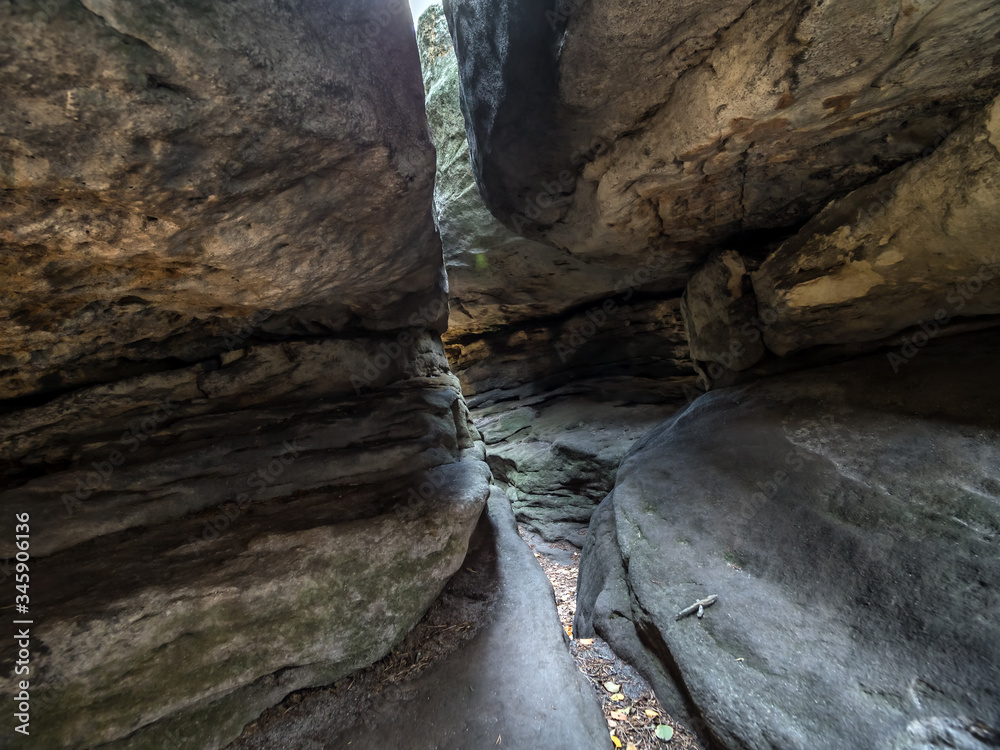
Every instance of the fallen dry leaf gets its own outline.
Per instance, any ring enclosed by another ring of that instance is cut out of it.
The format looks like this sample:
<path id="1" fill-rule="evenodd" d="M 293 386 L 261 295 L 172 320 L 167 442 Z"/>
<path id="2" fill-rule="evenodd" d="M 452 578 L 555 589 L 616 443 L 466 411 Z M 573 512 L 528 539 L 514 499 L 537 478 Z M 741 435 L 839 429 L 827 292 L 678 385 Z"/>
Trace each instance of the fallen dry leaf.
<path id="1" fill-rule="evenodd" d="M 614 744 L 616 748 L 620 748 L 622 747 L 622 743 L 620 739 L 612 733 L 610 737 Z"/>
<path id="2" fill-rule="evenodd" d="M 661 724 L 656 727 L 655 736 L 664 741 L 668 741 L 672 739 L 674 735 L 674 731 L 672 727 L 668 725 Z"/>
<path id="3" fill-rule="evenodd" d="M 604 683 L 605 689 L 610 693 L 617 693 L 620 689 L 620 685 L 610 681 Z"/>
<path id="4" fill-rule="evenodd" d="M 612 695 L 611 698 L 612 701 L 623 701 L 625 700 L 625 696 L 624 694 L 619 692 Z"/>
<path id="5" fill-rule="evenodd" d="M 627 714 L 623 711 L 612 711 L 610 715 L 614 720 L 619 721 L 627 721 L 628 719 Z"/>
<path id="6" fill-rule="evenodd" d="M 593 645 L 594 641 L 594 639 L 590 638 L 592 639 L 580 639 L 579 638 L 578 643 L 582 645 L 589 646 Z"/>
<path id="7" fill-rule="evenodd" d="M 648 717 L 653 718 L 657 717 L 659 714 L 655 711 L 646 708 L 645 712 Z"/>

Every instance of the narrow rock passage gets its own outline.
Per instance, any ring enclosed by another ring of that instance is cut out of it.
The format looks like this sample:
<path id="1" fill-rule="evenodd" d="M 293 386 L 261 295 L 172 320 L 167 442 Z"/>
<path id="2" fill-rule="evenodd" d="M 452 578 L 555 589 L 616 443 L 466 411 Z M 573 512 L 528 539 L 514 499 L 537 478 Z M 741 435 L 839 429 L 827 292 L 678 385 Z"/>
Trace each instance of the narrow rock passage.
<path id="1" fill-rule="evenodd" d="M 303 750 L 346 747 L 369 748 L 471 748 L 499 747 L 577 750 L 609 747 L 609 735 L 597 696 L 571 659 L 546 579 L 518 534 L 509 502 L 502 492 L 494 490 L 460 574 L 452 581 L 440 602 L 455 609 L 450 615 L 436 606 L 407 639 L 383 661 L 328 688 L 295 693 L 248 728 L 230 750 L 250 750 L 288 747 Z"/>

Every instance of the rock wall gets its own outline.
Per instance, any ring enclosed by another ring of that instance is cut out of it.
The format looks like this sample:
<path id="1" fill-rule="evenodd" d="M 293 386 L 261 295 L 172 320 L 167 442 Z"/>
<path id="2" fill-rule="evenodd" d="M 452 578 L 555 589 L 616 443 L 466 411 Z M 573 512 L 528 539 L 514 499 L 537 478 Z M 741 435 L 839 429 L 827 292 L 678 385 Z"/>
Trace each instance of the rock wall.
<path id="1" fill-rule="evenodd" d="M 1000 738 L 1000 629 L 990 614 L 1000 608 L 1000 475 L 1000 406 L 995 387 L 1000 336 L 991 332 L 935 341 L 897 372 L 886 354 L 711 392 L 645 436 L 622 462 L 614 488 L 593 516 L 582 558 L 574 632 L 584 638 L 596 631 L 648 674 L 669 711 L 688 714 L 710 748 L 989 748 Z M 713 594 L 719 598 L 698 617 L 675 618 L 684 608 Z"/>
<path id="2" fill-rule="evenodd" d="M 0 398 L 59 390 L 163 366 L 162 362 L 192 363 L 240 347 L 251 333 L 275 337 L 326 335 L 346 330 L 388 330 L 412 325 L 411 315 L 425 315 L 424 327 L 444 330 L 440 250 L 429 211 L 435 154 L 427 138 L 416 51 L 403 7 L 386 26 L 371 22 L 368 4 L 346 0 L 330 5 L 304 1 L 280 7 L 254 2 L 222 5 L 40 0 L 9 5 L 3 10 L 1 83 L 4 90 L 0 236 L 7 250 L 2 268 L 4 337 L 0 341 Z"/>
<path id="3" fill-rule="evenodd" d="M 529 240 L 508 229 L 488 212 L 476 188 L 460 105 L 458 66 L 441 4 L 433 4 L 422 14 L 418 27 L 418 43 L 421 54 L 429 126 L 437 151 L 437 169 L 434 193 L 435 219 L 441 235 L 449 281 L 451 310 L 447 339 L 487 333 L 527 320 L 554 316 L 607 294 L 626 273 L 621 267 L 586 262 L 566 250 Z"/>
<path id="4" fill-rule="evenodd" d="M 995 333 L 968 333 L 1000 323 L 998 116 L 1000 85 L 1000 6 L 989 1 L 719 0 L 707 3 L 443 0 L 458 63 L 459 95 L 478 194 L 496 219 L 520 237 L 571 254 L 577 263 L 646 273 L 617 323 L 596 325 L 581 347 L 566 349 L 594 302 L 500 329 L 449 338 L 447 350 L 489 443 L 488 460 L 525 523 L 549 539 L 584 539 L 576 634 L 598 633 L 647 673 L 670 710 L 688 715 L 709 748 L 989 748 L 1000 742 L 998 633 L 983 613 L 997 608 L 997 406 L 989 385 L 1000 351 Z M 616 409 L 652 382 L 660 397 L 646 400 L 664 411 L 692 402 L 629 449 L 622 440 L 634 417 Z M 712 593 L 720 597 L 701 619 L 674 620 L 678 610 Z M 626 449 L 611 491 L 595 512 L 592 505 Z M 699 397 L 686 378 L 694 370 L 713 393 Z M 603 428 L 620 415 L 619 434 L 604 441 Z M 593 512 L 585 534 L 575 526 Z"/>
<path id="5" fill-rule="evenodd" d="M 442 255 L 431 212 L 435 152 L 428 138 L 412 19 L 401 2 L 379 8 L 357 1 L 229 4 L 35 0 L 0 8 L 0 83 L 6 95 L 0 118 L 0 278 L 0 511 L 30 516 L 31 740 L 38 747 L 91 748 L 220 747 L 267 708 L 301 687 L 326 684 L 380 658 L 415 624 L 460 564 L 489 491 L 490 471 L 439 337 L 448 316 Z M 13 704 L 15 643 L 0 647 L 1 698 Z M 15 554 L 12 530 L 0 543 L 8 563 Z"/>
<path id="6" fill-rule="evenodd" d="M 445 7 L 458 51 L 462 96 L 477 181 L 487 206 L 500 220 L 522 234 L 562 247 L 587 260 L 629 256 L 637 266 L 650 252 L 671 262 L 665 270 L 686 276 L 711 247 L 736 236 L 793 229 L 814 215 L 832 198 L 863 185 L 935 147 L 962 122 L 970 103 L 985 103 L 997 94 L 1000 11 L 990 0 L 931 2 L 837 0 L 823 3 L 738 0 L 703 2 L 532 2 L 517 0 L 498 5 L 479 0 L 447 0 Z"/>
<path id="7" fill-rule="evenodd" d="M 505 224 L 526 237 L 566 250 L 581 261 L 652 270 L 647 288 L 668 297 L 685 293 L 686 328 L 693 356 L 707 384 L 725 384 L 761 362 L 754 375 L 790 366 L 772 359 L 793 357 L 796 367 L 870 350 L 927 324 L 935 328 L 997 313 L 996 261 L 990 240 L 997 224 L 995 103 L 1000 77 L 1000 9 L 988 2 L 911 3 L 897 0 L 872 6 L 845 0 L 822 3 L 715 2 L 704 3 L 505 3 L 502 11 L 473 0 L 449 0 L 445 5 L 458 54 L 462 101 L 476 182 L 488 208 Z"/>
<path id="8" fill-rule="evenodd" d="M 492 216 L 479 193 L 460 103 L 459 66 L 442 5 L 434 4 L 421 15 L 418 30 L 429 124 L 438 152 L 433 214 L 441 235 L 449 284 L 450 317 L 445 339 L 447 353 L 480 428 L 489 432 L 488 459 L 497 479 L 513 501 L 518 521 L 549 539 L 582 544 L 590 514 L 611 487 L 617 463 L 639 434 L 675 411 L 683 387 L 695 388 L 695 371 L 688 354 L 675 284 L 648 263 L 635 268 L 632 258 L 591 261 L 567 249 L 525 238 Z M 511 433 L 504 425 L 522 425 Z M 521 137 L 532 136 L 519 126 Z"/>

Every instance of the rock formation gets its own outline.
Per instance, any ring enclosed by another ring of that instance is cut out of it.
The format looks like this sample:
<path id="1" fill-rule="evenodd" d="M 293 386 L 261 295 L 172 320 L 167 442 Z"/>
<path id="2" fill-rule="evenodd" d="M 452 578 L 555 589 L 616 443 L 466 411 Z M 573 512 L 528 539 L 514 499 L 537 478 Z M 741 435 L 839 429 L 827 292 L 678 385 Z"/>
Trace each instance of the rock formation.
<path id="1" fill-rule="evenodd" d="M 713 748 L 988 747 L 992 727 L 1000 726 L 1000 624 L 989 614 L 1000 609 L 1000 476 L 1000 401 L 993 386 L 1000 354 L 1000 335 L 990 332 L 934 342 L 896 373 L 886 354 L 709 393 L 644 437 L 621 464 L 614 489 L 594 515 L 581 564 L 575 632 L 585 638 L 595 630 L 648 671 L 662 700 L 671 700 L 670 710 L 689 713 Z M 714 593 L 719 599 L 701 618 L 674 619 L 683 608 Z M 916 741 L 935 727 L 949 727 L 955 744 Z"/>
<path id="2" fill-rule="evenodd" d="M 449 339 L 488 332 L 520 321 L 557 315 L 607 294 L 629 270 L 584 261 L 563 249 L 529 240 L 509 230 L 488 212 L 476 189 L 460 105 L 458 67 L 442 6 L 433 4 L 420 18 L 418 33 L 430 131 L 437 150 L 437 166 L 434 197 L 435 217 L 442 239 L 450 289 Z"/>
<path id="3" fill-rule="evenodd" d="M 994 464 L 1000 418 L 988 384 L 999 354 L 995 334 L 954 336 L 1000 323 L 998 95 L 1000 91 L 1000 8 L 993 2 L 809 2 L 611 3 L 445 0 L 474 178 L 485 207 L 511 231 L 592 264 L 646 270 L 634 301 L 589 357 L 560 362 L 534 342 L 562 347 L 568 320 L 582 311 L 567 300 L 564 314 L 448 341 L 448 351 L 488 442 L 488 460 L 525 523 L 549 538 L 571 538 L 603 485 L 614 488 L 593 515 L 583 551 L 577 633 L 595 630 L 652 677 L 661 698 L 691 717 L 709 748 L 993 747 L 1000 736 L 998 635 L 981 613 L 997 606 L 994 540 L 1000 521 Z M 608 404 L 652 381 L 676 389 L 656 409 L 692 403 L 634 446 L 600 438 L 612 410 L 560 403 L 590 388 L 608 361 L 616 362 Z M 677 611 L 712 592 L 721 600 L 702 620 L 674 621 Z M 698 398 L 685 377 L 694 368 L 709 389 L 735 386 Z M 644 328 L 643 306 L 679 313 Z M 670 359 L 675 371 L 629 371 Z M 612 485 L 612 463 L 629 449 Z"/>
<path id="4" fill-rule="evenodd" d="M 632 266 L 632 259 L 590 262 L 565 249 L 524 238 L 491 216 L 477 190 L 460 106 L 458 65 L 442 6 L 433 4 L 420 18 L 418 30 L 430 128 L 438 152 L 434 218 L 440 230 L 449 280 L 451 313 L 445 340 L 448 357 L 478 422 L 491 432 L 490 462 L 496 477 L 513 499 L 518 520 L 550 540 L 561 539 L 579 545 L 594 507 L 610 489 L 616 465 L 637 436 L 673 412 L 684 388 L 694 391 L 695 381 L 676 293 L 658 283 L 662 274 L 648 264 Z"/>
<path id="5" fill-rule="evenodd" d="M 297 688 L 328 683 L 378 659 L 415 624 L 457 568 L 489 492 L 489 468 L 439 339 L 447 313 L 441 251 L 430 212 L 435 153 L 427 136 L 416 46 L 406 5 L 387 5 L 382 13 L 361 2 L 216 4 L 90 1 L 9 3 L 0 12 L 2 108 L 2 300 L 0 310 L 0 504 L 5 519 L 22 512 L 30 515 L 31 740 L 36 748 L 218 747 L 236 737 L 247 722 Z M 9 639 L 0 651 L 3 675 L 12 676 L 17 650 Z M 0 550 L 12 562 L 15 537 L 5 532 Z M 0 694 L 10 704 L 16 681 L 4 679 Z"/>
<path id="6" fill-rule="evenodd" d="M 997 91 L 1000 9 L 988 0 L 918 3 L 896 0 L 875 5 L 849 0 L 819 3 L 735 0 L 633 4 L 513 1 L 499 9 L 484 0 L 445 1 L 456 43 L 466 118 L 478 184 L 487 206 L 501 221 L 525 235 L 562 247 L 587 260 L 628 256 L 636 266 L 651 252 L 670 262 L 663 269 L 685 277 L 709 247 L 756 233 L 788 231 L 809 219 L 832 198 L 859 187 L 935 147 L 963 120 L 971 103 L 987 103 Z"/>
<path id="7" fill-rule="evenodd" d="M 468 641 L 358 723 L 307 716 L 309 731 L 427 748 L 464 737 L 540 745 L 562 726 L 572 749 L 609 742 L 586 683 L 573 674 L 544 581 L 509 517 L 550 542 L 583 545 L 576 634 L 598 633 L 648 676 L 671 711 L 688 716 L 706 748 L 986 748 L 1000 745 L 998 586 L 1000 400 L 995 396 L 1000 314 L 1000 5 L 990 0 L 672 0 L 668 1 L 446 0 L 414 22 L 402 0 L 179 2 L 140 0 L 17 0 L 0 11 L 0 512 L 29 515 L 31 739 L 38 747 L 113 748 L 258 746 L 299 736 L 281 720 L 243 731 L 267 709 L 297 705 L 301 689 L 349 681 L 400 644 L 493 530 L 493 563 L 471 572 L 485 587 Z M 526 704 L 515 672 L 534 661 L 547 666 L 529 682 L 541 693 L 565 684 L 557 714 Z M 411 737 L 394 722 L 412 687 L 428 701 L 421 735 Z M 19 644 L 0 645 L 0 698 L 13 704 Z M 2 524 L 0 580 L 11 582 L 20 548 Z M 712 593 L 719 600 L 701 616 L 675 620 L 679 610 Z M 455 715 L 457 697 L 481 686 L 471 719 Z M 533 638 L 533 649 L 505 658 L 516 639 Z"/>

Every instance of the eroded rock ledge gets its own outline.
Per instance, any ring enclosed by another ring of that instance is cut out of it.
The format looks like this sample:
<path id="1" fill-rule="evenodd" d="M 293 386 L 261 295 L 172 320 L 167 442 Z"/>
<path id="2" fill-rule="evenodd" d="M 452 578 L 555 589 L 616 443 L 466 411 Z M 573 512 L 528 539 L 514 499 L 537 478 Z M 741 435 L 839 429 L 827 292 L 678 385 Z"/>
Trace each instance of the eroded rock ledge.
<path id="1" fill-rule="evenodd" d="M 521 234 L 564 248 L 589 261 L 627 256 L 638 266 L 649 252 L 671 258 L 674 271 L 686 275 L 710 248 L 731 237 L 802 224 L 831 200 L 935 148 L 962 121 L 970 105 L 987 103 L 997 92 L 1000 8 L 988 0 L 912 3 L 896 0 L 876 6 L 854 0 L 832 2 L 717 0 L 708 3 L 510 2 L 500 6 L 481 0 L 446 0 L 445 6 L 458 53 L 463 106 L 479 190 L 491 212 Z"/>

